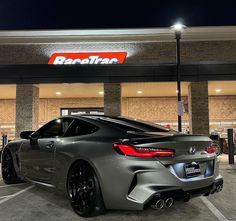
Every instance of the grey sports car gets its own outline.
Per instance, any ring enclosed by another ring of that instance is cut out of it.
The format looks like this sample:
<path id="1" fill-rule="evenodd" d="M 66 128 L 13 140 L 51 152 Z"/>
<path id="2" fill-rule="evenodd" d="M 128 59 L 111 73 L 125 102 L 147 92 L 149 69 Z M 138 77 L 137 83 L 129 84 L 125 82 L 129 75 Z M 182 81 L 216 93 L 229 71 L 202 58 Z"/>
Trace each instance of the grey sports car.
<path id="1" fill-rule="evenodd" d="M 15 183 L 21 181 L 27 181 L 53 188 L 67 195 L 75 212 L 81 216 L 93 216 L 103 212 L 107 209 L 141 210 L 150 206 L 155 209 L 159 209 L 171 207 L 176 199 L 188 201 L 192 196 L 207 195 L 221 191 L 223 187 L 223 179 L 219 172 L 219 167 L 215 148 L 211 147 L 211 139 L 205 136 L 197 135 L 184 135 L 154 124 L 121 117 L 113 117 L 97 115 L 85 115 L 83 116 L 66 116 L 51 121 L 35 132 L 27 131 L 21 133 L 21 140 L 12 141 L 4 148 L 2 156 L 2 176 L 6 184 Z"/>

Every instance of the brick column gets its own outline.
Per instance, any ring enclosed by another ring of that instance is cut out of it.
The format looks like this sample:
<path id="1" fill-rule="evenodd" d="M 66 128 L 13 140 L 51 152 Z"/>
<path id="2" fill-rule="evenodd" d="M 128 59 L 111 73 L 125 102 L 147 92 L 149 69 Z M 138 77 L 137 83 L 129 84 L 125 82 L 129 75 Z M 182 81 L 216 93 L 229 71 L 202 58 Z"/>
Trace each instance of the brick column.
<path id="1" fill-rule="evenodd" d="M 189 94 L 188 98 L 189 110 L 189 114 L 190 132 L 194 134 L 202 134 L 209 135 L 209 116 L 208 95 L 208 82 L 206 81 L 204 82 L 191 82 L 189 86 Z"/>
<path id="2" fill-rule="evenodd" d="M 122 115 L 121 114 L 121 84 L 119 83 L 105 83 L 104 86 L 104 111 L 105 115 L 118 116 Z"/>
<path id="3" fill-rule="evenodd" d="M 39 104 L 39 88 L 33 85 L 29 84 L 21 84 L 16 86 L 16 119 L 15 132 L 16 138 L 19 137 L 21 131 L 28 130 L 36 130 L 38 127 Z"/>

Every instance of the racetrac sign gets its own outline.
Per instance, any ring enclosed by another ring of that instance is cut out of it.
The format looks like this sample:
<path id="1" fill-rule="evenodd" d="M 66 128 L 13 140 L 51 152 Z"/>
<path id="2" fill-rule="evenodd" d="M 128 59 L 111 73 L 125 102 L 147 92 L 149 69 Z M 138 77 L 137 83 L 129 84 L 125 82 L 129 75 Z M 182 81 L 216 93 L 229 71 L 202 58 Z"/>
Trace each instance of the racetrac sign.
<path id="1" fill-rule="evenodd" d="M 48 63 L 49 64 L 60 65 L 83 64 L 122 64 L 125 60 L 127 53 L 125 52 L 88 52 L 84 53 L 53 53 Z"/>

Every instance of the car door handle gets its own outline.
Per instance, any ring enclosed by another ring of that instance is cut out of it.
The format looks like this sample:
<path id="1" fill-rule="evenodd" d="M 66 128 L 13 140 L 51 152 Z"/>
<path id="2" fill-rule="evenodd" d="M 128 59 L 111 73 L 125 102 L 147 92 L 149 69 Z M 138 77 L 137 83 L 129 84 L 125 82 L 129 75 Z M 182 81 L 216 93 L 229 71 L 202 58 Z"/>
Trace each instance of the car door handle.
<path id="1" fill-rule="evenodd" d="M 48 148 L 49 149 L 54 147 L 54 141 L 49 142 L 47 145 L 46 143 L 46 148 Z"/>

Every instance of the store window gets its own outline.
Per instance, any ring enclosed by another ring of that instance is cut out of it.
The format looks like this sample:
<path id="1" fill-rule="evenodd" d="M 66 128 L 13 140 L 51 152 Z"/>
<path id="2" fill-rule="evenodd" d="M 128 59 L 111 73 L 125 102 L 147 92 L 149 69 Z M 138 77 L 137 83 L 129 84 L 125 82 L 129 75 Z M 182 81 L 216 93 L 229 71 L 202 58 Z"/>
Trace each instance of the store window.
<path id="1" fill-rule="evenodd" d="M 60 112 L 61 114 L 61 116 L 72 115 L 79 115 L 86 114 L 103 115 L 104 113 L 104 108 L 61 108 Z"/>

